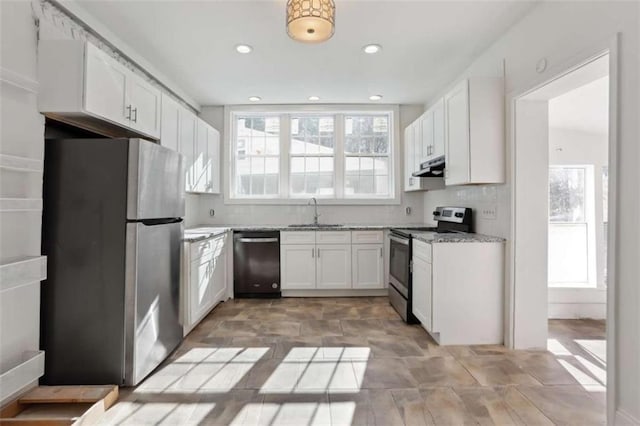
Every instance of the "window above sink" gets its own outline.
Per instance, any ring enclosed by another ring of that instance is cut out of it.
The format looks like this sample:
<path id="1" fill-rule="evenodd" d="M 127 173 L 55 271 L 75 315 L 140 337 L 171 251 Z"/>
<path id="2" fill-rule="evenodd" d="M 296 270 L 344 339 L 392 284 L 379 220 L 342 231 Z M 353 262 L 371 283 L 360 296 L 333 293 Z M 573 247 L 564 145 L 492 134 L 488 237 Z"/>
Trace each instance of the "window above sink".
<path id="1" fill-rule="evenodd" d="M 231 204 L 304 204 L 310 196 L 317 198 L 322 204 L 369 205 L 400 204 L 399 171 L 399 140 L 398 123 L 399 107 L 395 105 L 316 105 L 312 106 L 231 106 L 225 108 L 225 119 L 228 124 L 229 143 L 228 162 L 224 162 L 227 179 L 225 202 Z"/>

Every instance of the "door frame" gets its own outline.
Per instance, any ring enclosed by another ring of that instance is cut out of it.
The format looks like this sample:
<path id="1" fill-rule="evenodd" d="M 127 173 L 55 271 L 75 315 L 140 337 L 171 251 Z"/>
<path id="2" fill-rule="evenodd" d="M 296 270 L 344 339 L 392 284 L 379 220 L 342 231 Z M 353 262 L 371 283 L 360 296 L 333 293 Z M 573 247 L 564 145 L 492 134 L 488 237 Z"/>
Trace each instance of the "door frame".
<path id="1" fill-rule="evenodd" d="M 616 324 L 615 309 L 616 305 L 617 255 L 616 241 L 619 234 L 617 215 L 618 162 L 619 80 L 619 42 L 620 36 L 618 32 L 611 37 L 580 52 L 561 55 L 559 63 L 549 68 L 539 77 L 509 92 L 506 99 L 508 154 L 508 168 L 511 200 L 510 241 L 508 248 L 506 270 L 507 283 L 506 294 L 506 321 L 505 346 L 513 349 L 518 331 L 516 327 L 516 296 L 519 290 L 517 277 L 522 273 L 516 264 L 516 255 L 523 255 L 517 252 L 513 242 L 518 238 L 517 227 L 521 214 L 516 207 L 516 195 L 522 185 L 518 180 L 517 171 L 515 167 L 518 156 L 516 129 L 517 116 L 516 105 L 525 96 L 570 73 L 599 57 L 609 54 L 609 182 L 609 198 L 608 202 L 609 224 L 607 239 L 608 252 L 607 265 L 608 276 L 607 295 L 607 319 L 606 328 L 607 350 L 607 424 L 614 424 L 616 411 L 615 364 L 615 343 Z"/>

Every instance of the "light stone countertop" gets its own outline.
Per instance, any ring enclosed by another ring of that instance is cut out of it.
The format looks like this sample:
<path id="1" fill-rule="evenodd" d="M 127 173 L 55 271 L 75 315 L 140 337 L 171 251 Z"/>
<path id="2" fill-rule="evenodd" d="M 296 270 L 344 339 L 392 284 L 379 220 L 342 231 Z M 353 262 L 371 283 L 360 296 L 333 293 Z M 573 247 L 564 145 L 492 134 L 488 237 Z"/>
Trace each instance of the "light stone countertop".
<path id="1" fill-rule="evenodd" d="M 344 224 L 346 225 L 324 226 L 317 227 L 301 226 L 275 225 L 226 225 L 212 226 L 202 225 L 186 229 L 184 233 L 183 241 L 188 242 L 195 242 L 208 239 L 232 231 L 318 231 L 365 230 L 383 230 L 394 228 L 410 229 L 424 227 L 430 225 L 422 224 L 373 225 L 359 224 Z M 411 235 L 417 239 L 429 243 L 452 243 L 475 242 L 502 242 L 506 241 L 504 238 L 480 234 L 468 233 L 439 233 L 431 232 L 417 231 Z"/>
<path id="2" fill-rule="evenodd" d="M 421 224 L 403 224 L 381 225 L 351 224 L 346 224 L 342 225 L 325 225 L 316 227 L 308 226 L 268 225 L 205 225 L 197 226 L 185 229 L 183 241 L 190 242 L 195 242 L 211 238 L 226 232 L 235 231 L 315 231 L 370 230 L 383 230 L 391 228 L 400 228 L 407 229 L 424 227 L 429 225 Z"/>
<path id="3" fill-rule="evenodd" d="M 412 237 L 417 240 L 429 243 L 498 243 L 504 242 L 507 240 L 501 237 L 472 233 L 447 233 L 425 232 L 412 233 Z"/>

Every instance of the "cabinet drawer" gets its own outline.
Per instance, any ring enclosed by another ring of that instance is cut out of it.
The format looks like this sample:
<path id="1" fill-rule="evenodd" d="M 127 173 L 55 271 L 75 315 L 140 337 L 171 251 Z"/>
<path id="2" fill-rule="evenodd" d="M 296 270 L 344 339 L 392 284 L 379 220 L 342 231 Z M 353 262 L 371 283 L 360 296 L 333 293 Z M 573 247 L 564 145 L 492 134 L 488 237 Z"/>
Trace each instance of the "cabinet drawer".
<path id="1" fill-rule="evenodd" d="M 413 240 L 412 242 L 413 256 L 421 259 L 429 263 L 432 263 L 432 245 L 421 241 Z"/>
<path id="2" fill-rule="evenodd" d="M 316 231 L 316 244 L 351 244 L 351 231 Z"/>
<path id="3" fill-rule="evenodd" d="M 205 261 L 208 259 L 212 259 L 221 253 L 225 243 L 226 233 L 206 240 L 190 243 L 190 262 L 200 262 Z"/>
<path id="4" fill-rule="evenodd" d="M 281 231 L 280 238 L 281 244 L 315 244 L 316 239 L 316 235 L 315 231 Z"/>
<path id="5" fill-rule="evenodd" d="M 352 244 L 378 244 L 383 243 L 383 231 L 352 231 Z"/>

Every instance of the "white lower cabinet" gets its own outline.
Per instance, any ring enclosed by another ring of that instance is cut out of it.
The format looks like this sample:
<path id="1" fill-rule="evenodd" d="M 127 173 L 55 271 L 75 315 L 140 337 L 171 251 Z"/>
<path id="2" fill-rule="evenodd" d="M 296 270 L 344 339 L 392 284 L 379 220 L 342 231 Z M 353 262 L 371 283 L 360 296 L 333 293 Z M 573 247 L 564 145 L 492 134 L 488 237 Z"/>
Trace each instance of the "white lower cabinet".
<path id="1" fill-rule="evenodd" d="M 227 234 L 223 234 L 206 240 L 184 244 L 183 263 L 181 285 L 181 304 L 184 335 L 188 334 L 217 304 L 227 298 L 227 261 L 229 246 Z"/>
<path id="2" fill-rule="evenodd" d="M 316 274 L 316 287 L 319 289 L 346 289 L 351 288 L 351 245 L 341 244 L 326 244 L 317 246 L 317 254 L 316 263 L 317 267 Z"/>
<path id="3" fill-rule="evenodd" d="M 354 244 L 351 248 L 353 280 L 353 288 L 366 289 L 375 289 L 384 288 L 384 244 Z"/>
<path id="4" fill-rule="evenodd" d="M 432 265 L 425 260 L 414 255 L 413 260 L 413 286 L 412 309 L 413 314 L 420 322 L 427 331 L 432 330 Z"/>
<path id="5" fill-rule="evenodd" d="M 316 289 L 316 249 L 315 244 L 311 244 L 289 245 L 281 244 L 280 248 L 281 252 L 281 290 L 296 289 Z"/>
<path id="6" fill-rule="evenodd" d="M 338 290 L 361 289 L 385 289 L 384 270 L 384 249 L 382 231 L 282 231 L 281 236 L 281 290 Z M 352 242 L 361 242 L 353 245 Z"/>
<path id="7" fill-rule="evenodd" d="M 504 243 L 498 242 L 427 243 L 413 239 L 413 246 L 413 288 L 412 309 L 414 315 L 440 345 L 463 345 L 502 344 L 504 339 Z"/>

